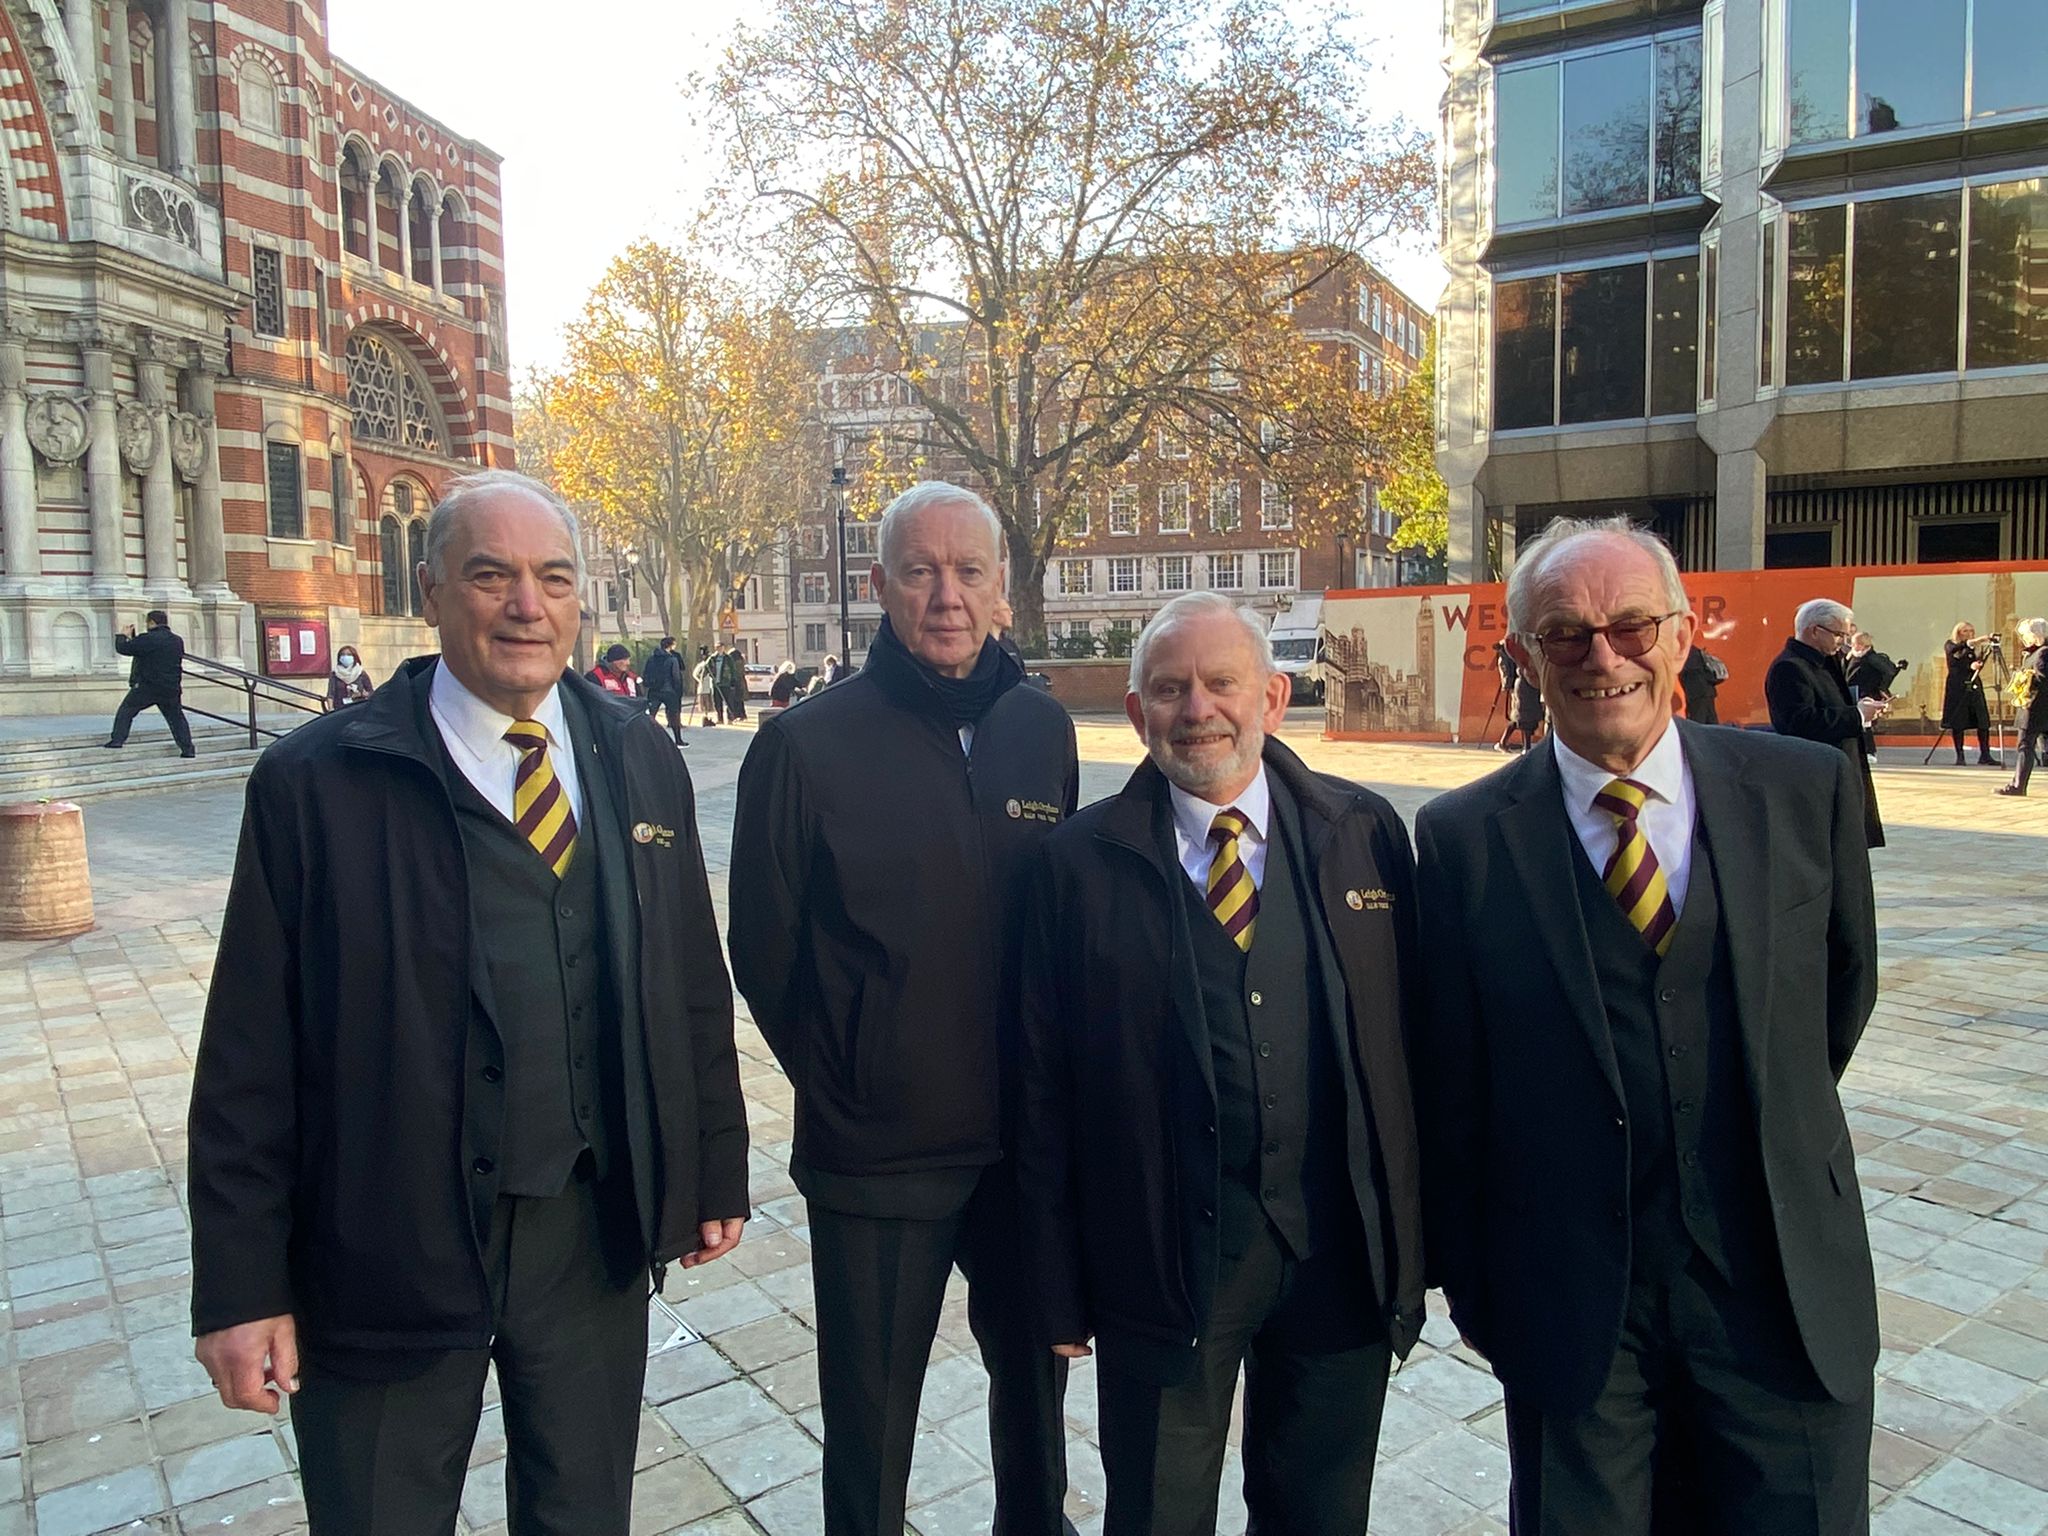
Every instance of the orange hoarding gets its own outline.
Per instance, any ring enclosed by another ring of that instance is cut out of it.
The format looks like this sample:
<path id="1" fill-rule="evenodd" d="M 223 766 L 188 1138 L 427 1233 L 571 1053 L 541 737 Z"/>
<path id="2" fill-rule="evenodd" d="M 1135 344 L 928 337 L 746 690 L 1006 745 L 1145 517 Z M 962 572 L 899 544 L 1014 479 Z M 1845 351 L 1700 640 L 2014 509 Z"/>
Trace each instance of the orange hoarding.
<path id="1" fill-rule="evenodd" d="M 1940 713 L 1944 669 L 1941 649 L 1955 623 L 1967 619 L 1981 634 L 2002 633 L 2012 654 L 2015 621 L 2048 613 L 2048 562 L 1902 567 L 1846 567 L 1688 574 L 1683 580 L 1700 621 L 1697 641 L 1729 668 L 1715 701 L 1722 724 L 1768 725 L 1762 687 L 1766 669 L 1783 647 L 1796 608 L 1812 597 L 1830 597 L 1849 605 L 1878 650 L 1909 664 L 1894 686 L 1894 709 L 1877 727 L 1879 734 L 1909 739 L 1933 735 Z M 1502 583 L 1329 593 L 1321 609 L 1327 736 L 1335 740 L 1401 738 L 1472 741 L 1498 737 L 1503 726 L 1493 646 L 1508 630 Z"/>

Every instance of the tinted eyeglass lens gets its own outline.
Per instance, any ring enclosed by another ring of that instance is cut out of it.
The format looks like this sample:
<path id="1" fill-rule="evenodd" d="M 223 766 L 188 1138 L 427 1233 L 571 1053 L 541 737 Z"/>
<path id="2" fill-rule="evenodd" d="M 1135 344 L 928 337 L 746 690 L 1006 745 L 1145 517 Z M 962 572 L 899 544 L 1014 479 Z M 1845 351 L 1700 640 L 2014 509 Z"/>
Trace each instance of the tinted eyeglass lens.
<path id="1" fill-rule="evenodd" d="M 1596 629 L 1562 628 L 1538 636 L 1538 642 L 1546 659 L 1555 665 L 1572 666 L 1583 662 L 1590 651 L 1594 634 L 1606 634 L 1610 646 L 1618 656 L 1629 659 L 1643 655 L 1654 645 L 1661 621 L 1653 619 L 1622 620 Z"/>

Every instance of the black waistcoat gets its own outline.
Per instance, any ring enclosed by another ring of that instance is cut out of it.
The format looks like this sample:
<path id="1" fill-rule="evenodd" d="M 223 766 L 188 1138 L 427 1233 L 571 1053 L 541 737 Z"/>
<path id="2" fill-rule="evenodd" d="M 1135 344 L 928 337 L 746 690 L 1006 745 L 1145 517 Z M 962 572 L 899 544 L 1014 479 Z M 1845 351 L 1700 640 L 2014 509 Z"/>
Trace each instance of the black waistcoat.
<path id="1" fill-rule="evenodd" d="M 581 824 L 570 868 L 559 881 L 524 837 L 446 760 L 444 765 L 468 864 L 473 920 L 492 994 L 486 1004 L 503 1042 L 505 1107 L 499 1164 L 501 1193 L 528 1196 L 559 1195 L 584 1149 L 592 1151 L 600 1177 L 610 1169 L 617 1080 L 612 987 L 600 887 L 598 838 Z M 601 775 L 586 767 L 579 779 L 585 801 L 584 820 L 600 813 Z"/>
<path id="2" fill-rule="evenodd" d="M 1301 883 L 1295 876 L 1301 852 L 1285 832 L 1278 797 L 1286 791 L 1269 777 L 1275 799 L 1252 950 L 1240 952 L 1207 908 L 1205 893 L 1184 877 L 1180 882 L 1188 912 L 1216 1083 L 1220 1172 L 1219 1249 L 1226 1258 L 1243 1255 L 1262 1221 L 1268 1219 L 1296 1260 L 1359 1239 L 1360 1214 L 1347 1157 L 1345 1090 L 1320 966 L 1315 961 Z"/>
<path id="3" fill-rule="evenodd" d="M 1674 1276 L 1696 1247 L 1730 1283 L 1750 1283 L 1775 1249 L 1761 1220 L 1770 1207 L 1742 1058 L 1735 999 L 1710 850 L 1696 828 L 1686 902 L 1667 954 L 1661 960 L 1627 920 L 1579 849 L 1576 884 L 1626 1103 L 1629 1132 L 1633 1273 L 1639 1281 Z"/>

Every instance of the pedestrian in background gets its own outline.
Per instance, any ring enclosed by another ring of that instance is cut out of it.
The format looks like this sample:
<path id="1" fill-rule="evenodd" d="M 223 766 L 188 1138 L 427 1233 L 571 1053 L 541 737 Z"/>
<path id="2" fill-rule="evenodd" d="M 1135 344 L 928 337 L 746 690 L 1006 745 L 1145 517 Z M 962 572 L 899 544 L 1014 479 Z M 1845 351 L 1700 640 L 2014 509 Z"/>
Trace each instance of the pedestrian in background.
<path id="1" fill-rule="evenodd" d="M 630 649 L 622 643 L 615 643 L 605 651 L 601 660 L 587 675 L 589 680 L 608 694 L 623 699 L 636 699 L 640 697 L 639 679 L 630 666 Z"/>
<path id="2" fill-rule="evenodd" d="M 150 610 L 146 616 L 147 629 L 139 635 L 133 625 L 114 637 L 115 652 L 131 658 L 128 692 L 118 707 L 106 748 L 119 749 L 125 745 L 135 716 L 146 708 L 156 708 L 163 715 L 182 758 L 192 758 L 197 755 L 182 704 L 182 666 L 185 650 L 182 639 L 169 628 L 169 616 L 165 610 Z"/>
<path id="3" fill-rule="evenodd" d="M 679 747 L 683 745 L 684 684 L 682 659 L 677 652 L 675 637 L 663 636 L 654 652 L 648 657 L 643 676 L 649 715 L 659 720 L 660 713 L 665 710 L 674 742 Z"/>
<path id="4" fill-rule="evenodd" d="M 1697 724 L 1710 725 L 1719 723 L 1716 699 L 1718 687 L 1729 677 L 1726 664 L 1697 644 L 1692 649 L 1679 673 L 1679 681 L 1683 696 L 1686 718 Z"/>
<path id="5" fill-rule="evenodd" d="M 2001 795 L 2024 796 L 2033 770 L 2048 742 L 2048 619 L 2032 618 L 2020 622 L 2016 632 L 2022 655 L 2014 669 L 2011 686 L 2015 703 L 2018 755 L 2013 779 L 1998 791 Z"/>
<path id="6" fill-rule="evenodd" d="M 776 708 L 785 708 L 794 701 L 797 689 L 796 664 L 793 660 L 786 660 L 779 665 L 771 683 L 769 692 L 770 706 Z"/>
<path id="7" fill-rule="evenodd" d="M 1964 620 L 1957 623 L 1943 649 L 1946 668 L 1941 727 L 1952 733 L 1956 766 L 1965 766 L 1964 736 L 1967 730 L 1975 732 L 1978 749 L 1977 766 L 2003 766 L 1990 749 L 1990 717 L 1981 675 L 1988 658 L 1989 639 L 1979 640 L 1972 624 Z"/>
<path id="8" fill-rule="evenodd" d="M 1801 605 L 1795 612 L 1792 634 L 1766 672 L 1764 691 L 1773 731 L 1834 747 L 1851 758 L 1864 795 L 1863 814 L 1867 847 L 1883 847 L 1885 839 L 1864 739 L 1864 731 L 1886 708 L 1880 700 L 1852 698 L 1841 658 L 1855 632 L 1853 612 L 1844 604 L 1819 597 Z"/>
<path id="9" fill-rule="evenodd" d="M 1875 649 L 1873 640 L 1867 632 L 1859 630 L 1854 637 L 1845 669 L 1845 678 L 1858 698 L 1874 698 L 1889 706 L 1892 701 L 1891 689 L 1897 677 L 1906 668 L 1904 664 Z M 1863 732 L 1866 757 L 1875 762 L 1876 744 L 1872 726 L 1867 722 Z"/>
<path id="10" fill-rule="evenodd" d="M 746 680 L 743 660 L 736 644 L 729 641 L 720 646 L 717 656 L 719 662 L 718 677 L 719 695 L 725 719 L 734 722 L 747 719 L 746 699 Z"/>
<path id="11" fill-rule="evenodd" d="M 692 678 L 694 683 L 699 727 L 709 727 L 723 722 L 723 709 L 719 699 L 718 682 L 718 666 L 708 647 L 700 646 L 698 660 L 692 671 Z"/>
<path id="12" fill-rule="evenodd" d="M 337 650 L 329 677 L 325 705 L 327 711 L 332 712 L 367 699 L 373 691 L 374 685 L 353 645 L 344 645 Z"/>

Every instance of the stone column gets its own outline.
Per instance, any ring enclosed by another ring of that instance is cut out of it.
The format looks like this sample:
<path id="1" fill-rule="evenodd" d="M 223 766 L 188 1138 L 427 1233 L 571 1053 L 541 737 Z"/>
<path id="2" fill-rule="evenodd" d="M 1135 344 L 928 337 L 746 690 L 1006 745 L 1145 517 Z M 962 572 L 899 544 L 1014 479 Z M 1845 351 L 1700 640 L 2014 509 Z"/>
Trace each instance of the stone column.
<path id="1" fill-rule="evenodd" d="M 75 110 L 89 143 L 97 144 L 100 140 L 99 107 L 99 27 L 95 0 L 67 0 L 65 20 L 69 44 L 81 85 L 82 97 Z"/>
<path id="2" fill-rule="evenodd" d="M 1447 576 L 1451 583 L 1482 582 L 1488 579 L 1486 536 L 1487 506 L 1473 484 L 1448 486 L 1448 517 Z"/>
<path id="3" fill-rule="evenodd" d="M 430 215 L 428 223 L 431 252 L 431 281 L 433 289 L 437 294 L 445 292 L 444 282 L 443 253 L 441 241 L 439 213 L 435 211 Z"/>
<path id="4" fill-rule="evenodd" d="M 1722 571 L 1758 569 L 1763 567 L 1766 524 L 1767 469 L 1761 454 L 1752 450 L 1720 452 L 1716 462 L 1715 568 Z"/>
<path id="5" fill-rule="evenodd" d="M 192 525 L 188 534 L 188 563 L 190 584 L 204 596 L 229 596 L 225 559 L 225 545 L 214 394 L 216 381 L 214 373 L 203 364 L 187 370 L 184 377 L 187 409 L 200 418 L 206 445 L 195 487 Z"/>
<path id="6" fill-rule="evenodd" d="M 122 466 L 118 440 L 118 407 L 113 385 L 112 354 L 102 345 L 88 345 L 83 352 L 91 435 L 86 457 L 92 563 L 92 591 L 106 592 L 125 584 L 127 579 L 124 556 L 121 493 Z"/>
<path id="7" fill-rule="evenodd" d="M 159 53 L 166 62 L 158 106 L 159 158 L 164 167 L 177 177 L 189 181 L 196 179 L 196 100 L 193 80 L 189 0 L 164 0 L 164 25 L 158 41 Z"/>
<path id="8" fill-rule="evenodd" d="M 20 341 L 0 341 L 0 548 L 4 548 L 5 580 L 11 586 L 41 575 L 37 483 L 26 425 L 25 352 Z"/>
<path id="9" fill-rule="evenodd" d="M 173 468 L 169 451 L 169 402 L 167 394 L 167 372 L 164 364 L 153 359 L 139 359 L 137 366 L 140 399 L 148 411 L 157 441 L 154 455 L 145 471 L 142 496 L 145 550 L 145 581 L 151 589 L 180 587 L 176 556 L 177 511 Z"/>
<path id="10" fill-rule="evenodd" d="M 412 282 L 412 241 L 410 211 L 412 204 L 411 187 L 401 186 L 398 190 L 398 213 L 397 220 L 399 277 L 405 282 Z"/>
<path id="11" fill-rule="evenodd" d="M 127 8 L 125 0 L 112 0 L 109 15 L 112 70 L 110 79 L 114 125 L 114 147 L 118 157 L 130 159 L 136 158 L 136 119 L 133 80 L 132 41 L 127 26 Z"/>

